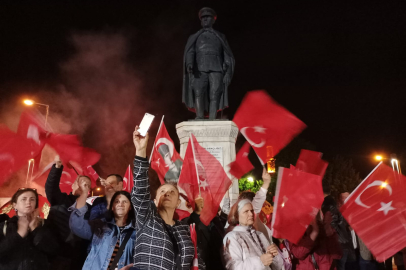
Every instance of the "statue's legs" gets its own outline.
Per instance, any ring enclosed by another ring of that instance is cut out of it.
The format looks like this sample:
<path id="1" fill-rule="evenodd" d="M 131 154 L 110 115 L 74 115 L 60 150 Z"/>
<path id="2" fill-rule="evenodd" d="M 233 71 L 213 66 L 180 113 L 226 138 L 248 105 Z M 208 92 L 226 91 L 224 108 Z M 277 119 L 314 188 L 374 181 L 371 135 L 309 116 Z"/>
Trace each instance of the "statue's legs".
<path id="1" fill-rule="evenodd" d="M 209 115 L 209 119 L 216 119 L 217 113 L 218 108 L 219 110 L 219 104 L 223 90 L 223 74 L 219 72 L 213 72 L 209 73 L 209 81 L 210 89 L 209 96 L 210 100 Z"/>
<path id="2" fill-rule="evenodd" d="M 197 74 L 195 74 L 193 84 L 193 89 L 195 97 L 195 99 L 196 119 L 204 119 L 204 99 L 206 95 L 207 89 L 209 85 L 209 78 L 208 73 L 204 72 L 200 72 Z"/>

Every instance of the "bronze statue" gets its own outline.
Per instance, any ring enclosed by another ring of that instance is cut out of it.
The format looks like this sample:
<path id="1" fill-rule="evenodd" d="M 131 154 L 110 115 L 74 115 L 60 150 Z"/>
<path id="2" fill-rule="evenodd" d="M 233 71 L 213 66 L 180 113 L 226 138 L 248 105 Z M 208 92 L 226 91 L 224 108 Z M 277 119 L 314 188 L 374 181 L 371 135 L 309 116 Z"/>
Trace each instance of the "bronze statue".
<path id="1" fill-rule="evenodd" d="M 190 36 L 187 42 L 184 54 L 184 66 L 183 91 L 182 100 L 190 111 L 196 111 L 196 119 L 204 119 L 205 111 L 209 113 L 209 119 L 216 119 L 217 112 L 228 107 L 228 87 L 231 81 L 234 71 L 235 59 L 224 35 L 212 28 L 217 16 L 213 9 L 205 7 L 199 11 L 199 17 L 203 28 L 196 33 Z"/>

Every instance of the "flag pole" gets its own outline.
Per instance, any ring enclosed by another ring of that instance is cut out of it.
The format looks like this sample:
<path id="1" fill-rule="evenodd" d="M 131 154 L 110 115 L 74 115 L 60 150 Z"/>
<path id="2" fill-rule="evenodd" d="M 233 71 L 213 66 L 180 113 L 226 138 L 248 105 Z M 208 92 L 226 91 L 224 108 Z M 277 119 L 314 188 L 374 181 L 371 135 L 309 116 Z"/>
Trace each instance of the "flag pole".
<path id="1" fill-rule="evenodd" d="M 194 162 L 196 171 L 197 181 L 199 189 L 199 196 L 201 196 L 200 184 L 198 171 L 197 166 L 195 154 L 195 151 L 193 142 L 192 133 L 190 133 L 190 139 L 192 147 Z"/>
<path id="2" fill-rule="evenodd" d="M 155 138 L 152 150 L 150 155 L 149 162 L 150 164 L 151 162 L 151 160 L 155 146 L 155 142 L 156 138 Z M 159 126 L 157 134 L 159 134 L 159 132 L 161 128 L 164 118 L 164 115 L 163 115 Z"/>

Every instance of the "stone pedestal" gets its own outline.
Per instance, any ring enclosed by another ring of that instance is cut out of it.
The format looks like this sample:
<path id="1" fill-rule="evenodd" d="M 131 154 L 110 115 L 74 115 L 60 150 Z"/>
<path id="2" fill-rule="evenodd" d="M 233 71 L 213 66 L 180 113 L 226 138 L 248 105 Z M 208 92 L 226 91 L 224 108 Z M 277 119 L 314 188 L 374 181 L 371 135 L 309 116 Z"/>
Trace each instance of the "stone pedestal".
<path id="1" fill-rule="evenodd" d="M 236 157 L 236 152 L 235 145 L 238 133 L 239 132 L 236 124 L 231 121 L 224 121 L 221 120 L 217 121 L 188 121 L 182 122 L 176 125 L 177 134 L 180 141 L 180 154 L 182 158 L 184 158 L 191 132 L 195 136 L 200 145 L 205 148 L 217 158 L 225 169 L 225 171 L 232 181 L 232 186 L 229 191 L 232 204 L 237 200 L 239 193 L 238 179 L 237 179 L 230 175 L 228 166 Z"/>

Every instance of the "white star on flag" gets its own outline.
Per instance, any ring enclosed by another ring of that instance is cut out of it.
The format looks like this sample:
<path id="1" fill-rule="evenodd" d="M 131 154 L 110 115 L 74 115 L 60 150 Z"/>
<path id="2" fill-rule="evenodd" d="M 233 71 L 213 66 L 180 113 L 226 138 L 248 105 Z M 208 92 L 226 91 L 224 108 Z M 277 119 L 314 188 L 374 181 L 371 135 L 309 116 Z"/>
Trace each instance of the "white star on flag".
<path id="1" fill-rule="evenodd" d="M 199 187 L 203 188 L 205 191 L 205 188 L 209 186 L 207 182 L 208 181 L 200 181 Z"/>
<path id="2" fill-rule="evenodd" d="M 381 203 L 381 208 L 376 211 L 383 211 L 384 215 L 386 216 L 390 210 L 394 210 L 395 208 L 391 206 L 391 205 L 393 201 L 390 202 L 385 204 L 386 203 L 381 202 L 380 205 Z"/>
<path id="3" fill-rule="evenodd" d="M 158 161 L 157 159 L 156 163 L 159 168 L 160 164 L 160 161 L 159 163 L 160 158 L 158 158 Z"/>
<path id="4" fill-rule="evenodd" d="M 254 126 L 255 133 L 256 132 L 261 133 L 265 133 L 266 128 L 265 128 L 261 126 Z"/>

